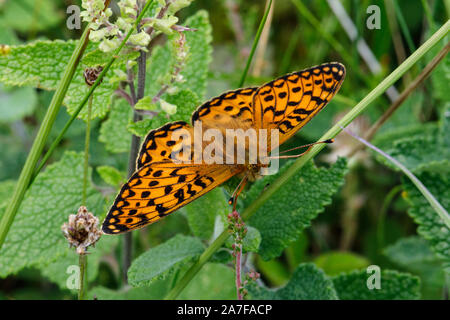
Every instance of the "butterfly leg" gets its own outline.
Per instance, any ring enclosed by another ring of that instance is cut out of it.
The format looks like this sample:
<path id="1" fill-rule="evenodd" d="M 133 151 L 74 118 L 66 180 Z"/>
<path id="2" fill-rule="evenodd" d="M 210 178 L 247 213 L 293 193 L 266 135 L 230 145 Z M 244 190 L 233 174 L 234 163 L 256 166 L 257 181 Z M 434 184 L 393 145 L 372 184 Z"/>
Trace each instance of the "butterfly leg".
<path id="1" fill-rule="evenodd" d="M 236 188 L 228 202 L 230 205 L 233 204 L 233 211 L 235 211 L 236 210 L 237 200 L 238 197 L 244 188 L 246 184 L 248 181 L 248 175 L 245 175 Z"/>

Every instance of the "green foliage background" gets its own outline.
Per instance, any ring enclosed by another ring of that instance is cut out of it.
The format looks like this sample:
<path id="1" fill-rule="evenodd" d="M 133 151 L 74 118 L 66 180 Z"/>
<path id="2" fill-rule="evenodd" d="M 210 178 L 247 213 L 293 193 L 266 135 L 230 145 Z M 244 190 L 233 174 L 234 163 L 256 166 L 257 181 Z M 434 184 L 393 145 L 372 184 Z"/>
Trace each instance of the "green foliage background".
<path id="1" fill-rule="evenodd" d="M 440 299 L 448 292 L 450 272 L 450 231 L 413 184 L 388 162 L 372 151 L 363 150 L 350 159 L 345 156 L 359 144 L 343 133 L 319 157 L 302 168 L 252 216 L 248 223 L 249 231 L 244 243 L 246 258 L 245 271 L 252 269 L 261 273 L 261 279 L 248 285 L 248 299 Z M 102 220 L 121 185 L 126 180 L 132 133 L 143 137 L 151 129 L 173 120 L 189 120 L 192 111 L 205 100 L 237 87 L 264 8 L 264 1 L 220 0 L 197 0 L 177 14 L 181 24 L 198 30 L 186 33 L 188 57 L 181 73 L 186 81 L 178 84 L 176 93 L 165 92 L 162 99 L 177 106 L 177 114 L 169 115 L 160 110 L 157 116 L 133 123 L 133 112 L 128 102 L 115 93 L 127 61 L 138 57 L 134 52 L 118 59 L 94 95 L 88 197 L 88 208 Z M 382 67 L 381 73 L 373 75 L 359 55 L 355 43 L 350 41 L 326 1 L 301 1 L 320 22 L 321 30 L 345 47 L 345 55 L 327 42 L 292 1 L 276 1 L 267 42 L 261 43 L 245 85 L 260 85 L 280 75 L 329 61 L 339 61 L 347 66 L 347 76 L 338 97 L 281 149 L 313 142 L 400 63 L 386 13 L 385 0 L 341 1 Z M 67 30 L 65 6 L 79 1 L 56 2 L 51 0 L 0 1 L 0 44 L 10 45 L 10 52 L 0 57 L 0 217 L 4 211 L 37 130 L 82 30 Z M 0 252 L 0 299 L 73 299 L 77 292 L 67 288 L 68 268 L 77 264 L 77 257 L 62 235 L 60 227 L 81 204 L 86 110 L 75 121 L 45 168 L 31 186 Z M 133 233 L 133 263 L 128 272 L 128 285 L 123 284 L 121 266 L 123 255 L 120 236 L 103 236 L 88 258 L 89 297 L 100 299 L 162 299 L 226 226 L 226 216 L 231 209 L 226 201 L 237 181 L 233 180 L 157 223 Z M 372 142 L 408 167 L 446 208 L 450 210 L 450 144 L 447 136 L 450 126 L 450 99 L 449 95 L 450 59 L 448 55 L 424 83 L 403 104 L 378 131 Z M 179 299 L 236 299 L 234 272 L 229 240 L 201 270 L 181 293 Z M 396 6 L 402 44 L 407 56 L 449 18 L 449 5 L 443 1 L 428 1 L 432 18 L 424 16 L 423 1 L 398 0 Z M 147 65 L 146 97 L 155 97 L 176 66 L 175 36 L 160 36 L 152 42 Z M 101 54 L 91 42 L 75 74 L 48 142 L 55 138 L 88 90 L 83 77 L 84 68 L 106 62 L 109 56 Z M 384 95 L 352 124 L 352 130 L 362 136 L 392 103 Z M 289 168 L 291 162 L 284 162 L 278 175 L 265 177 L 248 186 L 240 199 L 239 210 L 247 208 L 275 178 Z M 449 40 L 448 36 L 395 86 L 400 93 Z M 381 30 L 365 28 L 366 8 L 373 3 L 381 8 Z M 381 290 L 369 290 L 366 285 L 368 265 L 378 265 L 381 269 Z M 235 4 L 239 10 L 230 9 L 230 4 Z"/>

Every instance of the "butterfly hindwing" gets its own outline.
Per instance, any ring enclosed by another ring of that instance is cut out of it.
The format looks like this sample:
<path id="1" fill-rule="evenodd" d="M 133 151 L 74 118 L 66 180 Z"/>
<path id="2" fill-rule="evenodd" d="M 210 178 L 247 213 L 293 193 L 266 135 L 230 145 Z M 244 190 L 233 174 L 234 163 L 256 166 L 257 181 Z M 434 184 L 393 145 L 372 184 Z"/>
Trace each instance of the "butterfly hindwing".
<path id="1" fill-rule="evenodd" d="M 272 129 L 279 128 L 279 144 L 282 144 L 294 134 L 325 106 L 338 91 L 345 77 L 345 67 L 339 63 L 328 63 L 322 65 L 300 71 L 283 76 L 260 87 L 254 96 L 253 102 L 255 127 L 260 128 Z"/>

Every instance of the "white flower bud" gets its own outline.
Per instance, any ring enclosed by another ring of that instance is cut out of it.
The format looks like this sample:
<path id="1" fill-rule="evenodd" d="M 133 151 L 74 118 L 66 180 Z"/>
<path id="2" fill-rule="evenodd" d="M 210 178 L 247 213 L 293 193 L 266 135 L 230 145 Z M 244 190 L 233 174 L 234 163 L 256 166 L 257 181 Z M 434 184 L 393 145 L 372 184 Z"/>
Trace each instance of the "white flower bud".
<path id="1" fill-rule="evenodd" d="M 172 115 L 176 113 L 177 111 L 177 106 L 169 103 L 164 100 L 161 99 L 160 102 L 161 109 L 167 113 L 167 114 Z"/>

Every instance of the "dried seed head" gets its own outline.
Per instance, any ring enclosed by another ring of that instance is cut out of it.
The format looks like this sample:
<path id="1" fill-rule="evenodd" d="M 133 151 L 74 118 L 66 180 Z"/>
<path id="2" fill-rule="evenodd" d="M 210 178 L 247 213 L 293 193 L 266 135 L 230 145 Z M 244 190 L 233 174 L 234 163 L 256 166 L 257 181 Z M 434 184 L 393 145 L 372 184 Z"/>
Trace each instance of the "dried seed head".
<path id="1" fill-rule="evenodd" d="M 92 86 L 95 82 L 100 74 L 103 70 L 103 68 L 102 66 L 98 66 L 96 67 L 90 68 L 86 68 L 84 72 L 84 75 L 85 81 L 88 86 Z"/>
<path id="2" fill-rule="evenodd" d="M 75 247 L 78 254 L 86 254 L 87 248 L 90 246 L 94 246 L 99 239 L 102 233 L 98 227 L 99 222 L 98 218 L 88 211 L 86 207 L 81 206 L 78 211 L 77 215 L 70 215 L 68 223 L 64 223 L 61 228 L 64 236 L 68 240 L 70 247 Z"/>

